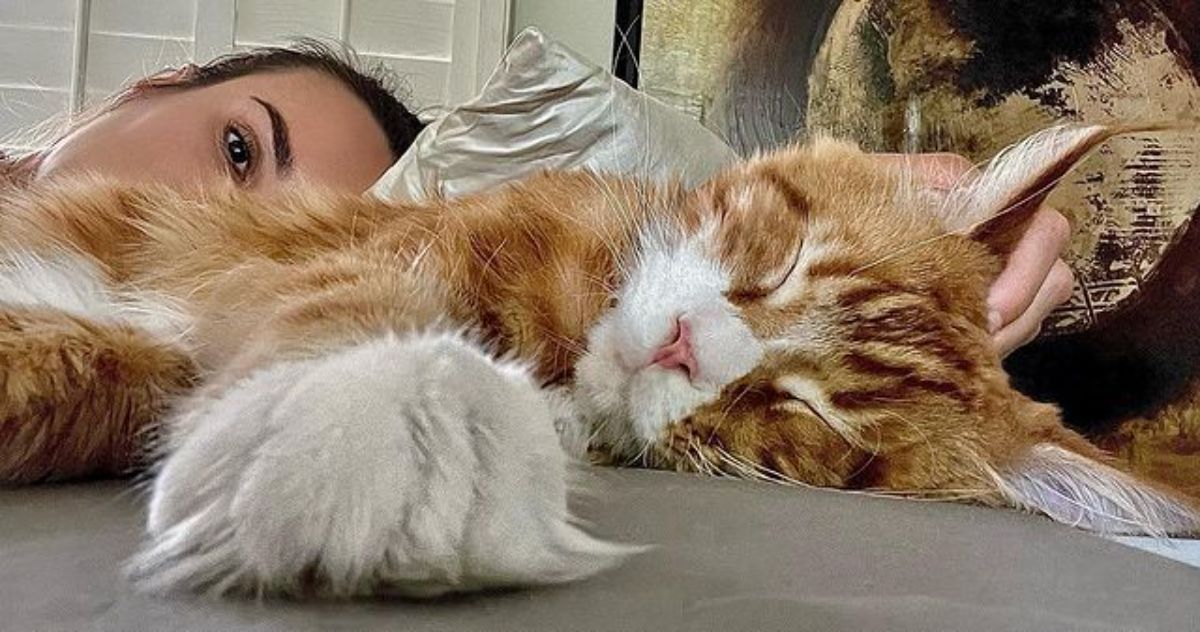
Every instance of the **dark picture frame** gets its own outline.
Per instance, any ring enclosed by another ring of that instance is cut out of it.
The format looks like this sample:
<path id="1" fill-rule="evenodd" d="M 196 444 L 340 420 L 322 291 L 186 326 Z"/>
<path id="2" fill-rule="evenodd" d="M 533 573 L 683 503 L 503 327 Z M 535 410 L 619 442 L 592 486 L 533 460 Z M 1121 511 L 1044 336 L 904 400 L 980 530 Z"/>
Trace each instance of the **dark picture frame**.
<path id="1" fill-rule="evenodd" d="M 642 0 L 616 0 L 612 63 L 613 74 L 636 89 L 639 84 L 639 73 L 644 5 Z"/>

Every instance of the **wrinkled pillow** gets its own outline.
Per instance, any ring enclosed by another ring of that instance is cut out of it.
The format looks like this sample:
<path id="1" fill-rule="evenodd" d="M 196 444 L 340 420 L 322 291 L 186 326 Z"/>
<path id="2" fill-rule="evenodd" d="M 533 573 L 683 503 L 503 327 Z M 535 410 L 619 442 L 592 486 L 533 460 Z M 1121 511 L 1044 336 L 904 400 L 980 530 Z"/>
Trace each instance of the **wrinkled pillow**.
<path id="1" fill-rule="evenodd" d="M 701 182 L 737 157 L 733 151 L 714 134 L 684 114 L 631 88 L 607 71 L 584 60 L 581 56 L 532 28 L 519 34 L 477 98 L 452 108 L 434 120 L 419 135 L 412 146 L 376 183 L 371 192 L 384 199 L 395 201 L 436 196 L 456 196 L 524 177 L 545 169 L 580 169 L 640 176 L 661 182 L 676 178 L 690 186 Z"/>

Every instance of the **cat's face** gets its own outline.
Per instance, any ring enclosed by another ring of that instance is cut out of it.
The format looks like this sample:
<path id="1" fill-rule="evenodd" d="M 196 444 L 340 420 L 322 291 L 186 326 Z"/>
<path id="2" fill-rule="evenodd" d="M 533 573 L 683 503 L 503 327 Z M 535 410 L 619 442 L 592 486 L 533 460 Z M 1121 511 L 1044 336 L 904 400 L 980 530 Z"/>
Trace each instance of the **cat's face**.
<path id="1" fill-rule="evenodd" d="M 1091 472 L 1100 453 L 1060 425 L 1055 408 L 1031 402 L 1010 388 L 986 327 L 985 294 L 1002 261 L 997 253 L 1014 237 L 1055 180 L 1109 132 L 1098 128 L 1067 128 L 1041 133 L 1002 157 L 963 187 L 940 193 L 923 190 L 846 145 L 826 141 L 760 158 L 735 168 L 696 192 L 690 207 L 646 234 L 615 305 L 592 330 L 586 354 L 576 366 L 576 401 L 595 432 L 592 445 L 621 461 L 676 469 L 790 480 L 826 486 L 976 495 L 985 501 L 1045 506 L 1054 499 L 1035 502 L 1017 487 L 1037 472 Z"/>
<path id="2" fill-rule="evenodd" d="M 643 237 L 639 257 L 616 305 L 591 332 L 588 355 L 577 366 L 577 389 L 589 417 L 600 420 L 597 439 L 617 457 L 678 469 L 765 474 L 825 485 L 870 485 L 867 460 L 881 455 L 871 444 L 895 440 L 886 416 L 911 408 L 906 402 L 975 406 L 969 384 L 983 365 L 995 367 L 985 327 L 983 292 L 997 264 L 983 246 L 957 234 L 949 236 L 929 205 L 932 200 L 852 148 L 834 143 L 820 143 L 753 161 L 718 178 L 695 194 L 693 213 L 698 219 L 652 231 Z"/>

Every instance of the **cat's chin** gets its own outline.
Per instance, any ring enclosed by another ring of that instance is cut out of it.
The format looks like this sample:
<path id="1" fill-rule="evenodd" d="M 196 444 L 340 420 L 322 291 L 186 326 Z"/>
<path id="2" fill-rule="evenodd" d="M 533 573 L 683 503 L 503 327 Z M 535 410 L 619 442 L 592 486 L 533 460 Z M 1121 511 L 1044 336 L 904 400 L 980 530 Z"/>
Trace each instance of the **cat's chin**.
<path id="1" fill-rule="evenodd" d="M 583 361 L 578 365 L 573 400 L 584 426 L 590 430 L 592 444 L 622 459 L 634 459 L 646 451 L 646 447 L 661 440 L 671 424 L 682 420 L 704 405 L 715 401 L 720 395 L 720 389 L 695 384 L 682 372 L 652 367 L 633 372 L 629 372 L 593 357 L 591 362 Z"/>

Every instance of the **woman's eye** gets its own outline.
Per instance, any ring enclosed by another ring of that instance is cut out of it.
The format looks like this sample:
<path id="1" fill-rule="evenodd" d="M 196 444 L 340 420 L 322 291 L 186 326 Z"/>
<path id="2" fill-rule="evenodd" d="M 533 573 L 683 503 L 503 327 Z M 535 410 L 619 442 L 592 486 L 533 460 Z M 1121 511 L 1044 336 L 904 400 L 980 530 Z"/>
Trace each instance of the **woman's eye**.
<path id="1" fill-rule="evenodd" d="M 226 155 L 231 167 L 240 179 L 245 179 L 252 165 L 253 155 L 251 144 L 241 132 L 231 128 L 225 132 L 224 142 Z"/>

